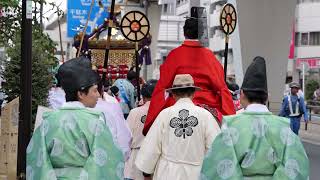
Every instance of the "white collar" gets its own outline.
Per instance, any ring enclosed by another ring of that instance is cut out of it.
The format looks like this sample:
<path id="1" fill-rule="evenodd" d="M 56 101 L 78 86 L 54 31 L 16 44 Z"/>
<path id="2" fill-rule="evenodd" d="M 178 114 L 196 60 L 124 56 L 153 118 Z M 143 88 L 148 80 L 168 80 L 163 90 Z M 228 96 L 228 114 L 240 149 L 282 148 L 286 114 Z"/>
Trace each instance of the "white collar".
<path id="1" fill-rule="evenodd" d="M 199 42 L 199 40 L 197 39 L 185 39 L 185 41 L 194 41 Z"/>
<path id="2" fill-rule="evenodd" d="M 183 103 L 181 104 L 186 103 L 192 103 L 193 104 L 192 100 L 189 98 L 181 98 L 175 103 L 179 104 Z"/>
<path id="3" fill-rule="evenodd" d="M 81 102 L 77 101 L 69 101 L 71 102 L 66 102 L 61 106 L 64 108 L 68 108 L 72 107 L 79 108 L 86 108 Z"/>
<path id="4" fill-rule="evenodd" d="M 266 106 L 262 104 L 250 104 L 246 107 L 245 112 L 270 112 Z"/>

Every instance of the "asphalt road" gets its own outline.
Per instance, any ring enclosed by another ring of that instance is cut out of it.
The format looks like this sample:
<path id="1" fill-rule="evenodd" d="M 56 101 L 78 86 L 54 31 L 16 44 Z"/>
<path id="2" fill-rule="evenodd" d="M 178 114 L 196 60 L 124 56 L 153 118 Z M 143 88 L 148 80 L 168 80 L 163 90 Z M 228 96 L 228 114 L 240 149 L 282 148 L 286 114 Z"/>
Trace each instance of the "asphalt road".
<path id="1" fill-rule="evenodd" d="M 309 143 L 303 142 L 305 149 L 309 158 L 310 164 L 310 180 L 320 180 L 320 146 L 318 145 L 311 144 Z"/>

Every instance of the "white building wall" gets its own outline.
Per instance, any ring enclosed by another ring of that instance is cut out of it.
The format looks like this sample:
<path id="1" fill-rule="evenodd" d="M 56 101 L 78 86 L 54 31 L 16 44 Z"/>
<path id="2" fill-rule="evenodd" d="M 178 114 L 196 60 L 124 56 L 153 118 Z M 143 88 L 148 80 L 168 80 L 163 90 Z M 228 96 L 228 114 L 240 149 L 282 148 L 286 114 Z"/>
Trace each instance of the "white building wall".
<path id="1" fill-rule="evenodd" d="M 304 3 L 298 4 L 296 9 L 297 19 L 296 31 L 301 32 L 306 32 L 319 31 L 320 29 L 320 2 L 315 2 L 317 3 Z"/>
<path id="2" fill-rule="evenodd" d="M 299 4 L 298 4 L 296 8 L 296 39 L 297 37 L 296 43 L 297 47 L 296 48 L 296 58 L 311 58 L 320 57 L 320 2 L 303 2 Z M 314 45 L 310 44 L 310 40 L 315 37 L 311 37 L 310 32 L 318 32 L 318 43 Z M 302 44 L 302 37 L 301 33 L 307 33 L 308 35 L 308 42 L 306 46 L 306 44 Z"/>

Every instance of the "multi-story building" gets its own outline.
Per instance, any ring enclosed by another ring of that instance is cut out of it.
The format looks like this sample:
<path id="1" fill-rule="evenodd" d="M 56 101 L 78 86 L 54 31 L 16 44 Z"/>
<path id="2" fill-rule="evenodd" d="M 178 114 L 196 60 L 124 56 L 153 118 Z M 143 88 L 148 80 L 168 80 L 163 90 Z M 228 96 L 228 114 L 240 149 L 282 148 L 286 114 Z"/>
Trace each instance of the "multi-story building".
<path id="1" fill-rule="evenodd" d="M 220 14 L 224 5 L 227 3 L 227 0 L 202 0 L 202 7 L 206 7 L 208 16 L 208 29 L 209 47 L 214 53 L 223 65 L 224 63 L 225 40 L 225 35 L 221 29 L 220 26 Z M 228 64 L 227 73 L 228 77 L 234 77 L 235 75 L 233 63 L 234 61 L 233 57 L 232 42 L 230 38 L 229 42 L 228 51 Z"/>
<path id="2" fill-rule="evenodd" d="M 157 41 L 157 51 L 155 59 L 154 57 L 153 74 L 153 78 L 159 79 L 159 67 L 163 62 L 170 51 L 180 45 L 184 39 L 183 34 L 183 29 L 182 29 L 184 22 L 184 18 L 180 16 L 177 15 L 177 1 L 175 0 L 171 0 L 173 1 L 159 1 L 162 7 L 161 8 L 161 13 L 159 29 L 159 33 Z"/>
<path id="3" fill-rule="evenodd" d="M 320 0 L 298 0 L 296 8 L 295 34 L 295 61 L 289 60 L 289 75 L 292 74 L 292 68 L 294 76 L 297 76 L 293 78 L 296 80 L 300 71 L 300 79 L 301 75 L 302 64 L 304 61 L 309 71 L 310 75 L 317 73 L 319 73 L 320 63 L 320 4 Z"/>

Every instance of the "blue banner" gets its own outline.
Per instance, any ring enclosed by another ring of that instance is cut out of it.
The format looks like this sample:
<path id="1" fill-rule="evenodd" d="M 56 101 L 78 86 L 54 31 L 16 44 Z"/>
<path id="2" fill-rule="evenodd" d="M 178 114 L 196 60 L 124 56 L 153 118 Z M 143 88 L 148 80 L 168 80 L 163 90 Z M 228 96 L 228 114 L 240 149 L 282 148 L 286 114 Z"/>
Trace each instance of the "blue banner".
<path id="1" fill-rule="evenodd" d="M 92 0 L 68 0 L 67 7 L 67 36 L 73 38 L 79 31 L 83 31 L 89 13 Z M 104 7 L 105 8 L 100 8 L 98 2 L 98 0 L 95 0 L 88 24 L 87 31 L 86 29 L 87 34 L 90 34 L 93 30 L 95 28 L 104 23 L 104 19 L 109 17 L 109 12 L 108 14 L 107 9 L 110 5 L 110 2 L 107 0 L 101 0 Z"/>

